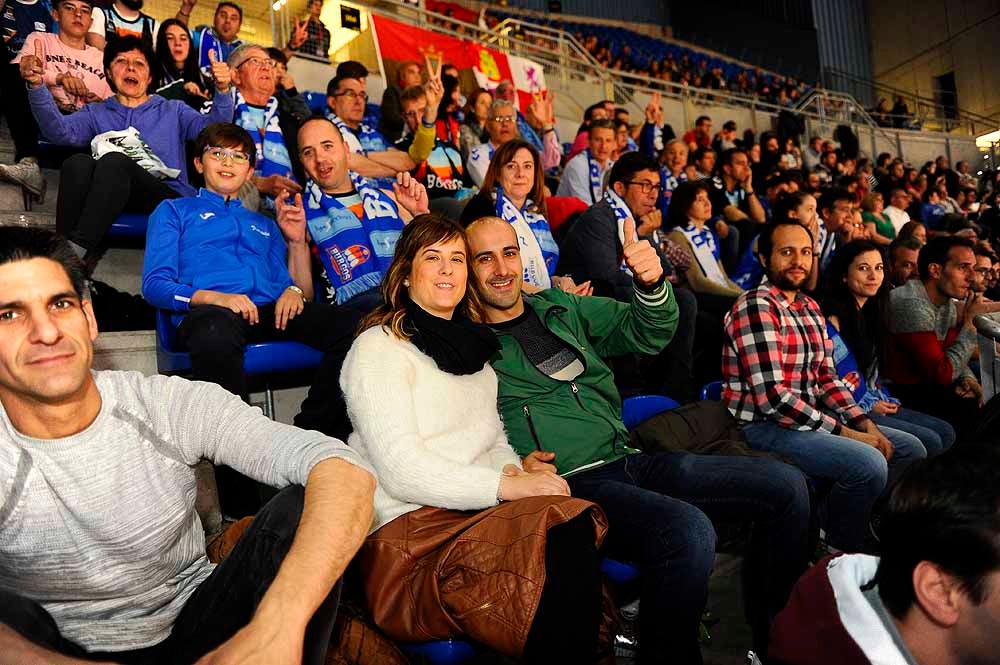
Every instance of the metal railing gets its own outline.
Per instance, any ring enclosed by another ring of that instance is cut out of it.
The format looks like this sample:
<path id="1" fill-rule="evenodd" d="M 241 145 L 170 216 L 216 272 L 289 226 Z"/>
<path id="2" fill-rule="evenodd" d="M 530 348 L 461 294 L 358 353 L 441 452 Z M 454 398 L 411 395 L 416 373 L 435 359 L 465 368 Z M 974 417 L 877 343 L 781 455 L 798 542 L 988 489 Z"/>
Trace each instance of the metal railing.
<path id="1" fill-rule="evenodd" d="M 1000 322 L 988 315 L 977 315 L 974 320 L 974 324 L 977 330 L 980 355 L 980 368 L 984 399 L 987 401 L 995 395 L 1000 384 L 1000 331 Z"/>
<path id="2" fill-rule="evenodd" d="M 976 136 L 1000 129 L 1000 120 L 971 112 L 952 105 L 943 104 L 937 99 L 915 94 L 909 91 L 860 77 L 835 68 L 824 67 L 821 76 L 821 81 L 824 88 L 841 90 L 861 99 L 871 96 L 873 109 L 876 99 L 884 98 L 891 102 L 901 97 L 907 104 L 907 113 L 902 115 L 885 114 L 885 120 L 898 129 L 916 129 L 926 131 L 955 132 Z M 942 95 L 953 94 L 942 90 Z"/>

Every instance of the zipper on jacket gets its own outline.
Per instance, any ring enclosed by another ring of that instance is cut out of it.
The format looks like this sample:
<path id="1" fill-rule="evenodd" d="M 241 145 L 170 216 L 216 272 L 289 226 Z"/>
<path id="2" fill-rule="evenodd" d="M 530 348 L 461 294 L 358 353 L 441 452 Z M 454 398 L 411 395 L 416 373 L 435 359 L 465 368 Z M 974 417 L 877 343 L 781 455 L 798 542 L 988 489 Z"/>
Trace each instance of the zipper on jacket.
<path id="1" fill-rule="evenodd" d="M 574 379 L 569 382 L 572 391 L 577 402 L 579 407 L 585 411 L 586 411 L 582 402 L 579 395 L 579 389 Z"/>
<path id="2" fill-rule="evenodd" d="M 542 452 L 542 449 L 538 435 L 530 413 L 529 405 L 523 405 L 522 410 L 527 420 L 528 426 L 537 450 Z"/>

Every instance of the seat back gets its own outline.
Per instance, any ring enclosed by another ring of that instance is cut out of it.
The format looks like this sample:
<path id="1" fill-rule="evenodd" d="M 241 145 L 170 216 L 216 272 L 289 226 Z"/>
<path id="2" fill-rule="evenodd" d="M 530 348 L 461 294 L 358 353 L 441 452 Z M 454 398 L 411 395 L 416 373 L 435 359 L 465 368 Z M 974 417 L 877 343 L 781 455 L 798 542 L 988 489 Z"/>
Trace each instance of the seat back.
<path id="1" fill-rule="evenodd" d="M 680 405 L 676 400 L 669 397 L 658 395 L 641 395 L 628 398 L 623 401 L 622 412 L 622 419 L 627 429 L 631 430 L 640 423 L 664 411 L 676 408 Z"/>
<path id="2" fill-rule="evenodd" d="M 722 397 L 722 381 L 714 381 L 704 385 L 701 392 L 701 400 L 710 401 L 721 401 Z"/>

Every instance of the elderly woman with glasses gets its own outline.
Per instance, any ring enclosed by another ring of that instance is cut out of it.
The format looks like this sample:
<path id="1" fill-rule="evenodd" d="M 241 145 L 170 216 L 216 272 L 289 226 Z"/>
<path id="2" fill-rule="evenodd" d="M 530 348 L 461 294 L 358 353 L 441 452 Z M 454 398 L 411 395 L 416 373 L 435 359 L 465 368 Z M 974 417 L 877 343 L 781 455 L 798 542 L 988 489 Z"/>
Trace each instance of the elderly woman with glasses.
<path id="1" fill-rule="evenodd" d="M 27 84 L 29 102 L 42 134 L 47 140 L 59 145 L 90 148 L 90 153 L 72 155 L 62 166 L 56 217 L 57 227 L 92 271 L 103 252 L 104 237 L 115 220 L 124 212 L 148 214 L 163 200 L 196 193 L 188 181 L 184 144 L 195 139 L 203 128 L 214 122 L 227 121 L 232 117 L 233 102 L 229 94 L 230 72 L 226 63 L 212 63 L 215 90 L 212 111 L 204 116 L 180 101 L 165 99 L 149 92 L 157 77 L 156 58 L 151 47 L 137 38 L 125 37 L 113 41 L 104 52 L 104 68 L 114 96 L 102 102 L 88 104 L 75 113 L 63 116 L 42 79 L 42 64 L 33 58 L 21 63 L 21 74 Z"/>
<path id="2" fill-rule="evenodd" d="M 473 148 L 469 154 L 466 165 L 473 182 L 478 186 L 482 186 L 487 170 L 497 149 L 515 138 L 520 138 L 517 127 L 518 117 L 518 110 L 510 100 L 497 99 L 490 105 L 485 124 L 487 139 L 481 144 Z M 534 101 L 532 105 L 533 114 L 541 122 L 543 147 L 539 157 L 540 170 L 543 173 L 554 167 L 558 166 L 562 155 L 554 129 L 555 118 L 552 109 L 552 96 Z"/>

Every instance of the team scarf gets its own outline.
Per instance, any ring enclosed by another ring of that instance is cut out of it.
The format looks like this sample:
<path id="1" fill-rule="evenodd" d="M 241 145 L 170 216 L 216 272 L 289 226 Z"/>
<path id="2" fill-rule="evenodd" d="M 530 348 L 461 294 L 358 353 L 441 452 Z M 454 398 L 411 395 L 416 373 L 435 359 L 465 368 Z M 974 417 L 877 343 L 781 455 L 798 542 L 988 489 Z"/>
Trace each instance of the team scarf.
<path id="1" fill-rule="evenodd" d="M 709 280 L 721 286 L 727 286 L 728 282 L 718 263 L 720 256 L 714 233 L 706 226 L 700 230 L 690 221 L 687 226 L 679 229 L 691 245 L 694 251 L 694 257 Z"/>
<path id="2" fill-rule="evenodd" d="M 250 106 L 237 89 L 235 93 L 235 102 L 234 123 L 248 131 L 255 141 L 257 158 L 254 174 L 260 177 L 278 175 L 294 179 L 290 157 L 280 128 L 278 110 L 278 99 L 272 95 L 264 110 L 265 121 L 263 128 L 254 121 L 255 114 L 251 111 Z M 263 199 L 273 206 L 273 199 L 268 196 Z"/>
<path id="3" fill-rule="evenodd" d="M 625 220 L 632 217 L 631 211 L 625 202 L 610 186 L 604 193 L 604 200 L 611 208 L 615 215 L 619 240 L 624 248 L 625 243 L 624 226 Z M 620 264 L 620 270 L 630 275 L 632 275 L 623 258 Z"/>
<path id="4" fill-rule="evenodd" d="M 666 166 L 661 166 L 660 169 L 661 180 L 660 209 L 665 221 L 667 214 L 672 194 L 679 184 L 688 180 L 686 173 L 683 169 L 678 176 L 674 176 Z"/>
<path id="5" fill-rule="evenodd" d="M 587 160 L 590 183 L 591 202 L 595 203 L 601 200 L 603 188 L 603 172 L 599 164 L 593 158 L 588 148 L 583 151 Z M 607 169 L 612 166 L 613 162 L 609 160 Z"/>
<path id="6" fill-rule="evenodd" d="M 384 137 L 374 128 L 363 122 L 360 124 L 360 128 L 356 131 L 351 129 L 345 122 L 332 112 L 328 112 L 326 117 L 339 128 L 342 134 L 352 134 L 357 138 L 361 148 L 361 154 L 367 155 L 368 152 L 379 152 L 387 150 L 389 146 L 386 142 Z"/>
<path id="7" fill-rule="evenodd" d="M 306 219 L 309 232 L 319 251 L 319 255 L 335 293 L 336 303 L 342 304 L 358 294 L 379 286 L 392 260 L 396 244 L 404 225 L 395 203 L 382 191 L 374 187 L 352 170 L 348 173 L 362 201 L 363 214 L 361 219 L 338 199 L 323 192 L 317 184 L 311 180 L 307 183 Z"/>
<path id="8" fill-rule="evenodd" d="M 554 272 L 559 254 L 559 249 L 553 237 L 548 223 L 542 215 L 530 211 L 534 204 L 529 198 L 520 211 L 505 194 L 501 186 L 496 185 L 495 206 L 497 216 L 511 224 L 518 237 L 524 270 L 524 281 L 541 289 L 551 288 L 551 277 Z"/>
<path id="9" fill-rule="evenodd" d="M 389 146 L 382 134 L 362 121 L 358 131 L 352 130 L 345 122 L 332 112 L 328 112 L 326 117 L 337 126 L 348 145 L 350 150 L 349 137 L 354 137 L 360 146 L 356 153 L 367 156 L 368 152 L 380 152 L 388 150 Z M 395 177 L 376 177 L 371 179 L 378 188 L 390 189 L 395 181 Z"/>

